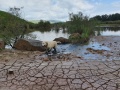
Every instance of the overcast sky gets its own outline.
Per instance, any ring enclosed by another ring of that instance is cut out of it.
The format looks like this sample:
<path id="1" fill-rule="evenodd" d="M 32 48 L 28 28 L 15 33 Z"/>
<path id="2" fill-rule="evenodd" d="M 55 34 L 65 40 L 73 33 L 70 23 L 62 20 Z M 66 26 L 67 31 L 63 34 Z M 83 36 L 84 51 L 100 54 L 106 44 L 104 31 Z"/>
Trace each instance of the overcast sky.
<path id="1" fill-rule="evenodd" d="M 27 20 L 57 20 L 64 21 L 68 20 L 68 16 L 69 14 L 67 13 L 72 13 L 70 12 L 76 13 L 80 11 L 82 11 L 85 15 L 89 15 L 91 17 L 97 15 L 107 14 L 120 13 L 120 0 L 0 0 L 0 10 L 4 11 L 8 11 L 9 7 L 15 7 L 13 6 L 20 7 L 25 7 L 22 10 L 22 17 Z"/>

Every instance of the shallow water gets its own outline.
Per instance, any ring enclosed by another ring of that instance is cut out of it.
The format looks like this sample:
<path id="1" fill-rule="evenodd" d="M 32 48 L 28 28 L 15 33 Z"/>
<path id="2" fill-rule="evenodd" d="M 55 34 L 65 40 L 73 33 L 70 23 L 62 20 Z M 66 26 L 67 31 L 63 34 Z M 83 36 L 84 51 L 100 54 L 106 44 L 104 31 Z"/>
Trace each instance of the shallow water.
<path id="1" fill-rule="evenodd" d="M 102 59 L 103 57 L 103 55 L 97 54 L 92 54 L 91 52 L 87 51 L 87 48 L 91 48 L 95 50 L 101 50 L 110 51 L 110 48 L 107 47 L 102 45 L 97 42 L 92 42 L 90 41 L 88 45 L 73 44 L 58 45 L 57 49 L 59 53 L 66 53 L 64 54 L 69 53 L 79 56 L 84 57 L 84 59 Z"/>
<path id="2" fill-rule="evenodd" d="M 84 57 L 84 59 L 94 59 L 92 60 L 98 59 L 96 60 L 100 59 L 107 58 L 107 57 L 100 54 L 95 53 L 93 54 L 85 49 L 90 48 L 91 48 L 95 50 L 100 50 L 111 51 L 109 50 L 111 49 L 106 46 L 102 45 L 97 42 L 93 41 L 95 40 L 89 40 L 91 41 L 87 44 L 89 45 L 74 44 L 70 44 L 58 45 L 57 48 L 58 54 L 62 53 L 65 54 L 69 53 L 79 56 Z M 62 37 L 68 38 L 69 36 L 69 34 L 65 33 L 64 34 L 62 30 L 58 31 L 60 32 L 56 32 L 53 30 L 49 31 L 51 32 L 46 32 L 42 33 L 38 31 L 36 31 L 30 34 L 37 36 L 35 37 L 37 37 L 36 40 L 47 41 L 51 41 L 55 39 L 55 38 Z M 101 35 L 105 36 L 106 35 L 111 35 L 111 33 L 111 31 L 102 31 L 101 34 Z M 120 31 L 117 32 L 112 31 L 112 32 L 115 32 L 113 33 L 112 34 L 112 35 L 116 36 L 117 34 L 118 36 Z"/>

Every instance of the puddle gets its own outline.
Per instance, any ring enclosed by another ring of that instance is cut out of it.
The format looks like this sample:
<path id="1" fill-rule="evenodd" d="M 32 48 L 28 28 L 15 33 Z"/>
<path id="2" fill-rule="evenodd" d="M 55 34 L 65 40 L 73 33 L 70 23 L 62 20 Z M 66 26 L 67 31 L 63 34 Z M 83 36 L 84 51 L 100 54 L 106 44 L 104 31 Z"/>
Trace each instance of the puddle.
<path id="1" fill-rule="evenodd" d="M 106 58 L 102 55 L 97 53 L 94 53 L 94 54 L 88 51 L 87 48 L 92 48 L 94 50 L 101 50 L 102 52 L 102 50 L 106 51 L 110 51 L 110 48 L 107 47 L 98 43 L 99 42 L 91 42 L 87 45 L 73 44 L 58 45 L 57 49 L 59 53 L 68 54 L 69 53 L 79 56 L 81 56 L 85 59 L 102 59 L 103 57 Z"/>

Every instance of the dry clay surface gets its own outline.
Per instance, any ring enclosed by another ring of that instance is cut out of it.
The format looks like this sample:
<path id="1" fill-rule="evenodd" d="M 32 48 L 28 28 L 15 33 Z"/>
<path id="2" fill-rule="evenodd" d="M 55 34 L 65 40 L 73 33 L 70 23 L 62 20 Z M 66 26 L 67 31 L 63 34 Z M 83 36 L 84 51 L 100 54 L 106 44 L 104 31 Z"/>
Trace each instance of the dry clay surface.
<path id="1" fill-rule="evenodd" d="M 111 50 L 110 55 L 111 53 L 112 57 L 117 57 L 117 59 L 112 58 L 112 60 L 107 59 L 103 61 L 103 60 L 87 60 L 80 56 L 79 57 L 71 54 L 63 54 L 55 56 L 48 57 L 44 55 L 44 52 L 34 51 L 27 51 L 9 50 L 5 50 L 0 52 L 0 90 L 120 90 L 120 58 L 119 60 L 120 54 L 120 37 L 111 36 L 108 37 L 94 37 L 96 41 L 110 48 Z"/>

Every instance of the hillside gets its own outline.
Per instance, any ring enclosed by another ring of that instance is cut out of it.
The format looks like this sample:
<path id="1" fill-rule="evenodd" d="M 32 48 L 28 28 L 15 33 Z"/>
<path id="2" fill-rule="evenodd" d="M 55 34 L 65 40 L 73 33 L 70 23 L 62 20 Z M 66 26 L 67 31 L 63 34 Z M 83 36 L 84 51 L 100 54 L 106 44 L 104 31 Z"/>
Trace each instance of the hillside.
<path id="1" fill-rule="evenodd" d="M 51 24 L 61 22 L 63 21 L 55 20 L 46 20 L 49 21 Z M 39 24 L 37 23 L 41 20 L 31 20 L 28 22 L 36 23 L 34 24 Z"/>
<path id="2" fill-rule="evenodd" d="M 32 20 L 28 21 L 31 22 L 35 24 L 39 24 L 37 23 L 41 20 Z"/>
<path id="3" fill-rule="evenodd" d="M 8 45 L 9 45 L 13 48 L 14 43 L 16 43 L 16 42 L 19 38 L 23 38 L 25 34 L 29 33 L 29 32 L 33 30 L 31 28 L 34 24 L 25 20 L 15 16 L 9 13 L 2 11 L 0 11 L 0 39 L 1 37 L 3 41 L 4 39 L 4 42 Z"/>
<path id="4" fill-rule="evenodd" d="M 10 21 L 13 20 L 11 21 L 15 20 L 16 22 L 20 22 L 30 24 L 32 23 L 25 20 L 15 16 L 7 12 L 1 11 L 0 12 L 0 24 L 1 22 L 5 24 Z"/>

